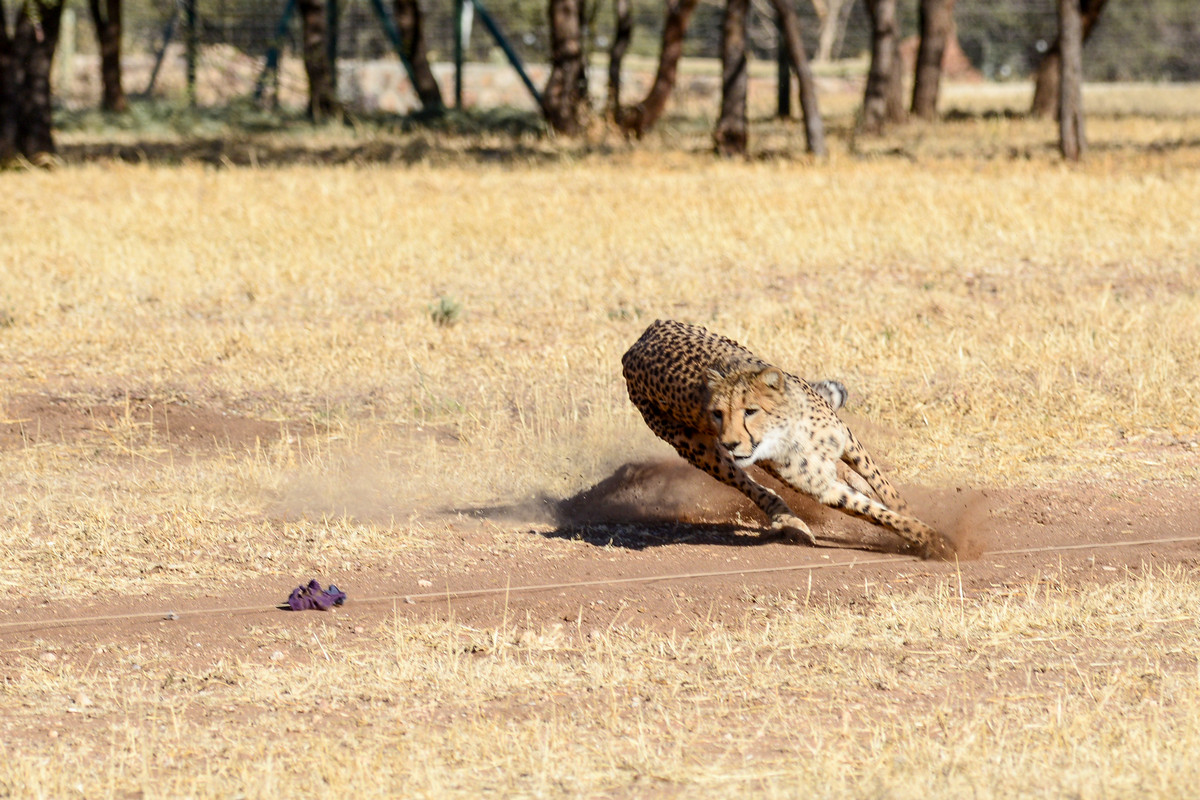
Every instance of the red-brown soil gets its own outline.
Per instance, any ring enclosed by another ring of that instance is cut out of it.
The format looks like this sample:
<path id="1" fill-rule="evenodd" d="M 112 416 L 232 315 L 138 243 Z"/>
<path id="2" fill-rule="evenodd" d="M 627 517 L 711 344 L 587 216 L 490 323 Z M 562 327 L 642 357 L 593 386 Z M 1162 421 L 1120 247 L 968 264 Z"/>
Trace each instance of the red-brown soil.
<path id="1" fill-rule="evenodd" d="M 316 623 L 344 625 L 350 635 L 370 635 L 395 614 L 414 619 L 449 618 L 480 629 L 515 622 L 526 628 L 565 622 L 589 627 L 627 625 L 685 629 L 701 619 L 739 622 L 763 595 L 792 592 L 814 604 L 854 604 L 883 591 L 949 580 L 966 595 L 1001 586 L 1021 587 L 1048 576 L 1062 583 L 1103 582 L 1135 569 L 1200 564 L 1200 486 L 1075 480 L 1048 487 L 900 487 L 917 516 L 954 537 L 960 554 L 954 562 L 927 562 L 896 552 L 903 549 L 896 537 L 798 496 L 787 499 L 829 546 L 813 547 L 762 535 L 758 516 L 743 498 L 678 460 L 626 464 L 589 489 L 564 500 L 445 511 L 445 535 L 421 558 L 421 568 L 399 560 L 310 575 L 277 574 L 225 587 L 203 579 L 168 596 L 125 598 L 119 592 L 85 601 L 48 601 L 35 591 L 11 595 L 0 617 L 0 674 L 35 649 L 55 651 L 60 658 L 94 658 L 98 645 L 133 644 L 186 654 L 195 667 L 222 659 L 255 660 L 269 657 L 271 648 L 255 630 L 274 626 L 303 632 Z M 68 403 L 26 398 L 12 402 L 0 427 L 0 448 L 104 435 L 126 414 L 151 427 L 177 458 L 246 447 L 277 437 L 286 426 L 199 409 L 172 407 L 169 416 L 119 402 L 82 411 Z M 277 609 L 293 587 L 311 577 L 348 591 L 349 603 L 333 611 L 294 613 Z"/>

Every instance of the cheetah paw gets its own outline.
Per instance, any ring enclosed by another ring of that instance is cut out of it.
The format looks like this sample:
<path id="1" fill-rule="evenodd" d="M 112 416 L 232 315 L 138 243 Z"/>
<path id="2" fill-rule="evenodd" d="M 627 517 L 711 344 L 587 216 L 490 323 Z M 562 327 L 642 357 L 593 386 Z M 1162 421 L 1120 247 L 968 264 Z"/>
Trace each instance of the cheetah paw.
<path id="1" fill-rule="evenodd" d="M 918 551 L 921 558 L 928 560 L 941 560 L 946 561 L 955 559 L 956 547 L 954 541 L 940 533 L 934 533 L 932 537 L 920 546 Z"/>
<path id="2" fill-rule="evenodd" d="M 772 518 L 771 529 L 784 534 L 787 538 L 795 540 L 802 540 L 812 545 L 818 544 L 816 538 L 807 525 L 799 518 L 789 514 L 781 514 Z"/>

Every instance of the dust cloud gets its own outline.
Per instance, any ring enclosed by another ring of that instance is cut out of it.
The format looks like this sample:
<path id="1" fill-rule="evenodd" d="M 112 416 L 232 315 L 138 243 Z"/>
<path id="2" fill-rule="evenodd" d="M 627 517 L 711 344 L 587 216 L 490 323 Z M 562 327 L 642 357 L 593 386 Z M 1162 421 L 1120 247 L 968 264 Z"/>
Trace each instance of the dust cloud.
<path id="1" fill-rule="evenodd" d="M 283 517 L 347 517 L 364 523 L 395 524 L 419 519 L 430 522 L 464 516 L 511 524 L 552 525 L 564 533 L 606 524 L 675 529 L 681 525 L 708 526 L 736 530 L 741 536 L 765 533 L 767 520 L 748 498 L 676 457 L 629 461 L 618 466 L 600 480 L 565 499 L 542 494 L 490 505 L 465 502 L 460 493 L 463 479 L 455 471 L 414 481 L 412 472 L 389 464 L 385 454 L 344 458 L 335 470 L 293 476 L 278 494 L 272 511 Z M 900 486 L 901 493 L 909 502 L 915 515 L 951 538 L 960 560 L 976 559 L 986 548 L 991 503 L 986 493 L 967 489 Z M 890 531 L 824 506 L 752 467 L 755 478 L 781 494 L 796 515 L 812 528 L 820 545 L 896 553 L 909 552 L 907 542 Z"/>

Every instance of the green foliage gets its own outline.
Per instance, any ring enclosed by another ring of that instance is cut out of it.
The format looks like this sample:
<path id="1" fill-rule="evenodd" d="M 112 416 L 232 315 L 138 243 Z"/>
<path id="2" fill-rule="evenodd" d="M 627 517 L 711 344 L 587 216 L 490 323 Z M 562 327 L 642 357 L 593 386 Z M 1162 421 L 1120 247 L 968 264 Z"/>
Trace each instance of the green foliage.
<path id="1" fill-rule="evenodd" d="M 1200 36 L 1200 19 L 1193 0 L 1147 0 L 1137 3 L 1109 2 L 1084 50 L 1085 77 L 1089 80 L 1192 80 L 1200 78 L 1200 48 L 1194 46 Z M 984 0 L 959 0 L 956 11 L 960 41 L 971 60 L 990 79 L 1025 79 L 1038 63 L 1042 51 L 1053 43 L 1058 32 L 1054 5 L 1043 0 L 1006 0 L 997 3 Z M 905 36 L 916 30 L 915 9 L 901 21 Z"/>
<path id="2" fill-rule="evenodd" d="M 1195 3 L 1176 0 L 1145 0 L 1137 3 L 1109 3 L 1084 51 L 1085 72 L 1088 79 L 1110 81 L 1149 80 L 1200 80 L 1200 14 Z"/>
<path id="3" fill-rule="evenodd" d="M 127 112 L 116 114 L 104 112 L 96 108 L 58 109 L 55 114 L 56 130 L 105 136 L 125 132 L 149 136 L 228 137 L 240 134 L 262 134 L 312 131 L 314 126 L 301 108 L 262 108 L 247 97 L 223 105 L 192 107 L 182 98 L 168 99 L 131 100 Z M 437 114 L 416 111 L 402 116 L 388 113 L 349 113 L 343 123 L 328 123 L 333 127 L 344 127 L 360 134 L 427 132 L 431 135 L 468 136 L 541 137 L 546 127 L 537 111 L 502 108 L 449 109 Z"/>
<path id="4" fill-rule="evenodd" d="M 440 327 L 451 327 L 460 320 L 463 310 L 461 304 L 452 298 L 443 295 L 439 297 L 437 301 L 429 306 L 428 310 L 431 320 Z"/>
<path id="5" fill-rule="evenodd" d="M 55 123 L 58 130 L 109 133 L 127 131 L 147 134 L 170 133 L 202 136 L 209 135 L 221 135 L 231 130 L 262 132 L 281 131 L 291 126 L 308 122 L 302 110 L 262 109 L 248 98 L 217 107 L 192 107 L 182 98 L 170 99 L 132 100 L 128 112 L 117 114 L 108 113 L 92 108 L 73 110 L 62 109 L 56 113 Z"/>

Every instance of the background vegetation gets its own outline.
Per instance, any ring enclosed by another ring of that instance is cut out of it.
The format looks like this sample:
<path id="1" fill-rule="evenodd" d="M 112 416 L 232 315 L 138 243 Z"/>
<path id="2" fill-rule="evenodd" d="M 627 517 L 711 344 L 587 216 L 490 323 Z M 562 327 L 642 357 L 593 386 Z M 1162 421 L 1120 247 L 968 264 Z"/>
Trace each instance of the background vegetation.
<path id="1" fill-rule="evenodd" d="M 1150 0 L 1136 3 L 1121 3 L 1108 10 L 1088 46 L 1085 64 L 1088 80 L 1200 80 L 1200 22 L 1189 0 Z M 973 64 L 989 79 L 1025 80 L 1036 65 L 1039 42 L 1052 42 L 1056 32 L 1054 4 L 1045 0 L 958 0 L 955 12 L 960 39 Z M 198 0 L 203 40 L 209 44 L 228 43 L 253 56 L 264 56 L 285 3 L 247 0 Z M 547 12 L 544 0 L 490 0 L 486 3 L 527 62 L 545 62 L 548 54 Z M 344 0 L 339 49 L 346 58 L 381 58 L 393 52 L 367 0 Z M 176 5 L 166 0 L 125 0 L 126 52 L 153 52 Z M 711 0 L 698 5 L 684 49 L 689 56 L 719 58 L 722 3 Z M 630 53 L 657 57 L 664 4 L 650 0 L 632 0 L 635 28 Z M 423 3 L 432 59 L 446 61 L 452 57 L 452 1 Z M 863 2 L 856 0 L 847 14 L 845 31 L 833 56 L 840 59 L 862 58 L 870 49 L 870 26 Z M 752 4 L 752 34 L 748 43 L 756 59 L 774 60 L 776 44 L 770 5 Z M 589 3 L 588 44 L 597 51 L 605 50 L 613 37 L 611 4 Z M 809 54 L 816 52 L 818 20 L 813 4 L 805 0 L 796 6 Z M 898 3 L 901 36 L 918 34 L 916 2 Z M 472 59 L 501 58 L 492 41 L 481 33 L 473 39 Z M 84 7 L 78 4 L 80 52 L 92 52 L 95 47 Z M 288 42 L 298 49 L 297 30 L 293 24 Z"/>

